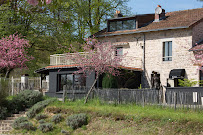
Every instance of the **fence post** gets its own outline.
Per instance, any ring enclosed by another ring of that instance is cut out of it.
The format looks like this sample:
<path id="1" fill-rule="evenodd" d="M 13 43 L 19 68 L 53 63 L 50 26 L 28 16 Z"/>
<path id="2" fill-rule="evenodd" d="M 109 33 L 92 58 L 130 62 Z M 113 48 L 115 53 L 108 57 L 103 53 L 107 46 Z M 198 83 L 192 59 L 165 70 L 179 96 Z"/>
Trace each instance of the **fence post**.
<path id="1" fill-rule="evenodd" d="M 174 108 L 176 111 L 177 99 L 177 94 L 178 93 L 174 92 Z"/>
<path id="2" fill-rule="evenodd" d="M 118 104 L 120 104 L 120 90 L 118 90 Z"/>
<path id="3" fill-rule="evenodd" d="M 28 74 L 24 74 L 26 75 L 21 76 L 21 90 L 27 89 L 28 87 Z"/>
<path id="4" fill-rule="evenodd" d="M 12 75 L 11 81 L 12 85 L 11 83 L 12 89 L 12 97 L 14 94 L 14 80 Z"/>
<path id="5" fill-rule="evenodd" d="M 63 100 L 62 98 L 63 102 L 64 103 L 67 97 L 67 85 L 64 90 L 63 88 L 63 98 L 62 96 Z"/>

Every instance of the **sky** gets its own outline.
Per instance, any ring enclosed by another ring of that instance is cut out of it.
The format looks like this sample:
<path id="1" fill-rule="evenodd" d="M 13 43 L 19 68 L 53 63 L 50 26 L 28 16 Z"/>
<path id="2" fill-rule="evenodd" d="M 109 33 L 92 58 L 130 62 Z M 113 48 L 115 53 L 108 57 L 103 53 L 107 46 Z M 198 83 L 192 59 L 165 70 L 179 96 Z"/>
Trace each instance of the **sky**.
<path id="1" fill-rule="evenodd" d="M 129 0 L 128 5 L 131 9 L 132 14 L 141 14 L 154 13 L 157 6 L 157 5 L 161 5 L 162 8 L 165 9 L 166 12 L 176 11 L 183 10 L 198 8 L 202 8 L 203 6 L 203 1 L 201 2 L 197 0 Z"/>

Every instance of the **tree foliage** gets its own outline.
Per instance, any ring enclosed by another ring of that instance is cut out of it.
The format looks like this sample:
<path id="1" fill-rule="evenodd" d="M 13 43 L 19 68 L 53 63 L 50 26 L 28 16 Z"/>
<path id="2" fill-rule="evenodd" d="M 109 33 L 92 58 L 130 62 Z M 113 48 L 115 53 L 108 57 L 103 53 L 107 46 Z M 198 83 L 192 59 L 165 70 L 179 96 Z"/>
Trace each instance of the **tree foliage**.
<path id="1" fill-rule="evenodd" d="M 67 58 L 75 62 L 76 65 L 78 65 L 79 69 L 77 72 L 78 73 L 85 73 L 83 74 L 95 72 L 96 75 L 95 80 L 90 89 L 87 95 L 85 102 L 86 104 L 89 95 L 92 90 L 92 89 L 100 75 L 104 73 L 107 73 L 112 75 L 115 76 L 119 75 L 119 70 L 118 70 L 123 63 L 125 62 L 123 58 L 125 57 L 127 53 L 121 56 L 116 56 L 116 50 L 115 46 L 110 43 L 106 42 L 107 43 L 102 43 L 98 41 L 95 39 L 90 39 L 88 38 L 83 46 L 84 53 L 81 54 L 81 53 L 74 49 L 74 47 L 73 47 L 69 49 L 75 52 L 75 55 L 69 54 Z"/>
<path id="2" fill-rule="evenodd" d="M 39 4 L 35 6 L 31 5 L 25 0 L 13 0 L 11 1 L 7 1 L 0 4 L 0 38 L 8 36 L 17 32 L 23 36 L 30 41 L 30 47 L 28 51 L 28 54 L 36 58 L 30 62 L 26 62 L 29 69 L 26 73 L 33 75 L 33 70 L 49 65 L 49 55 L 57 53 L 63 53 L 69 50 L 61 48 L 69 48 L 71 44 L 80 50 L 82 50 L 80 44 L 84 42 L 84 38 L 96 32 L 105 27 L 105 18 L 114 15 L 115 8 L 123 11 L 123 13 L 129 10 L 125 7 L 127 0 L 63 0 L 65 1 L 57 0 L 52 0 L 52 2 L 46 5 L 46 1 L 39 1 Z"/>
<path id="3" fill-rule="evenodd" d="M 5 77 L 8 77 L 9 72 L 13 69 L 18 68 L 22 68 L 26 66 L 25 63 L 30 60 L 32 59 L 32 57 L 27 55 L 26 47 L 27 49 L 29 46 L 28 40 L 24 39 L 19 37 L 19 35 L 13 35 L 15 34 L 8 36 L 10 37 L 2 38 L 0 41 L 0 69 L 5 69 L 6 71 Z"/>

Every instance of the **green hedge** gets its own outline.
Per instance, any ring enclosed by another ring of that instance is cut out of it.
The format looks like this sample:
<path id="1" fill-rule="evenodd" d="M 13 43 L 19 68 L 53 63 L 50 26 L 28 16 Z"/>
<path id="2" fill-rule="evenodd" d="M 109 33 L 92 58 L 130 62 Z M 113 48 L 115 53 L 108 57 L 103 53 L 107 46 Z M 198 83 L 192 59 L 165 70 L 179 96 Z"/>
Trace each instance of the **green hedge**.
<path id="1" fill-rule="evenodd" d="M 115 76 L 109 74 L 105 74 L 102 80 L 102 88 L 118 88 L 118 86 L 117 81 Z"/>
<path id="2" fill-rule="evenodd" d="M 13 113 L 19 113 L 19 111 L 23 111 L 27 108 L 31 107 L 32 106 L 38 102 L 43 100 L 43 96 L 42 93 L 41 93 L 37 91 L 36 91 L 27 90 L 23 91 L 17 95 L 13 96 L 11 99 L 11 100 L 6 99 L 1 101 L 0 108 L 1 106 L 0 111 L 1 109 L 0 115 L 0 119 L 5 119 L 5 117 L 6 117 Z"/>
<path id="3" fill-rule="evenodd" d="M 68 117 L 66 121 L 67 125 L 73 129 L 76 129 L 84 125 L 87 125 L 88 123 L 87 119 L 87 115 L 83 113 L 79 113 L 81 114 L 75 114 Z"/>
<path id="4" fill-rule="evenodd" d="M 29 90 L 24 90 L 26 91 L 23 91 L 17 95 L 12 98 L 13 99 L 9 101 L 9 105 L 8 108 L 9 112 L 14 113 L 18 113 L 19 111 L 23 111 L 27 108 L 28 108 L 32 106 L 38 102 L 43 100 L 43 96 L 41 92 Z"/>
<path id="5" fill-rule="evenodd" d="M 48 99 L 37 103 L 30 109 L 29 110 L 27 113 L 27 117 L 30 118 L 36 117 L 34 116 L 38 113 L 49 104 L 52 102 L 53 102 L 57 99 L 50 98 L 52 99 Z"/>

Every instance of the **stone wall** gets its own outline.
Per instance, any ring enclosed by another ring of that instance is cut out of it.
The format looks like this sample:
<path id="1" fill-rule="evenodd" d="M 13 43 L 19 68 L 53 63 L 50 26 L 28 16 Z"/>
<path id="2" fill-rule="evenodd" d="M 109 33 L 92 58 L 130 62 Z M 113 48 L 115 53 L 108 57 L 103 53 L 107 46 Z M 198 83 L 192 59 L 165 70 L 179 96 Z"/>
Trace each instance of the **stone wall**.
<path id="1" fill-rule="evenodd" d="M 197 70 L 197 67 L 193 65 L 191 58 L 194 58 L 193 53 L 188 51 L 192 46 L 193 39 L 192 36 L 196 38 L 202 36 L 195 36 L 194 33 L 191 28 L 187 28 L 189 29 L 183 29 L 171 30 L 163 31 L 151 32 L 145 33 L 145 45 L 146 51 L 145 55 L 146 71 L 145 78 L 147 83 L 142 83 L 143 87 L 150 87 L 151 77 L 152 70 L 160 73 L 161 84 L 164 86 L 168 85 L 167 84 L 167 78 L 169 78 L 169 74 L 172 69 L 185 69 L 186 71 L 186 78 L 191 79 L 199 80 L 199 74 Z M 136 33 L 138 34 L 122 35 L 114 36 L 102 38 L 99 39 L 102 41 L 110 41 L 111 43 L 118 42 L 129 42 L 129 46 L 123 46 L 124 48 L 124 53 L 128 52 L 127 56 L 139 57 L 143 60 L 143 49 L 142 47 L 144 43 L 143 40 L 144 35 L 141 33 Z M 172 41 L 172 61 L 163 61 L 163 42 L 165 42 L 166 41 Z M 199 30 L 202 25 L 198 24 L 192 29 L 195 30 Z M 129 60 L 129 63 L 134 61 L 133 60 Z"/>

